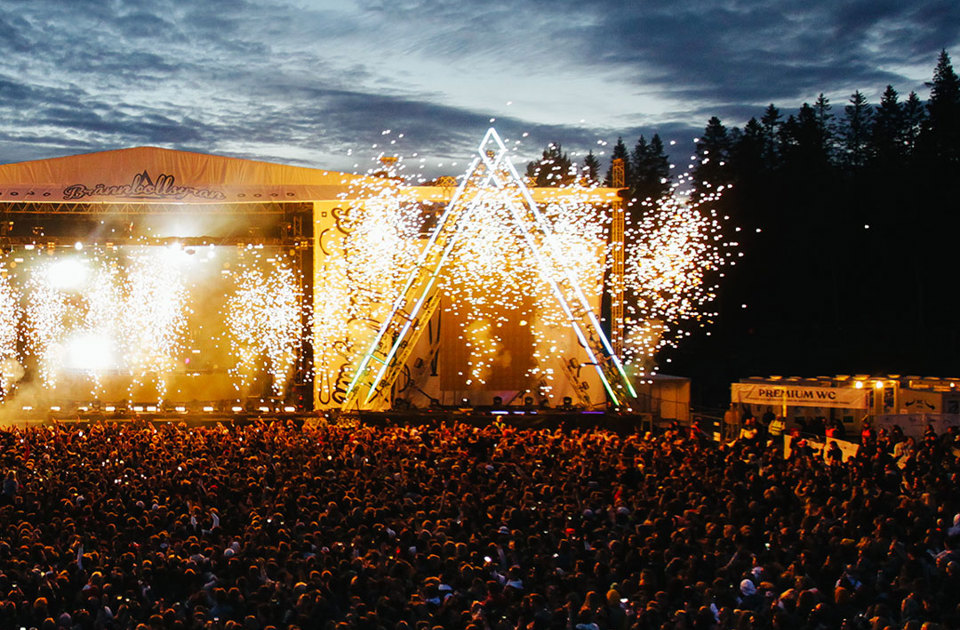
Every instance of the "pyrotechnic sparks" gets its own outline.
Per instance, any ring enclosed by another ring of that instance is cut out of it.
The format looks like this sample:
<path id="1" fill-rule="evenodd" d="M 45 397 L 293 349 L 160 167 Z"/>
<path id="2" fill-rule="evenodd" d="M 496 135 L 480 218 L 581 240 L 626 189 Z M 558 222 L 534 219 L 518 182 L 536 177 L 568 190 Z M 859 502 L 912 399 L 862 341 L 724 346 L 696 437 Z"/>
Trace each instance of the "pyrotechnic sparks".
<path id="1" fill-rule="evenodd" d="M 130 388 L 153 379 L 162 398 L 166 387 L 166 374 L 173 369 L 186 316 L 186 294 L 179 269 L 164 248 L 138 248 L 131 253 L 124 278 L 101 257 L 94 255 L 88 258 L 73 257 L 41 262 L 28 277 L 25 336 L 28 348 L 37 361 L 42 382 L 49 388 L 54 389 L 65 367 L 85 373 L 94 383 L 92 394 L 96 395 L 100 387 L 100 378 L 105 371 L 118 368 L 115 352 L 121 352 L 123 363 L 133 380 Z"/>
<path id="2" fill-rule="evenodd" d="M 367 309 L 392 302 L 398 295 L 402 281 L 421 248 L 418 238 L 422 224 L 422 217 L 419 206 L 409 194 L 388 181 L 366 187 L 363 203 L 342 212 L 340 227 L 347 235 L 343 243 L 350 261 L 345 268 L 347 281 L 352 289 L 351 302 L 354 316 L 362 314 L 376 317 L 383 314 Z"/>
<path id="3" fill-rule="evenodd" d="M 63 268 L 55 262 L 46 262 L 29 277 L 27 285 L 26 323 L 25 336 L 30 354 L 36 359 L 40 378 L 44 385 L 51 390 L 55 387 L 62 368 L 63 352 L 62 342 L 66 328 L 65 319 L 68 311 L 67 294 L 60 288 L 64 274 L 70 272 L 71 267 Z"/>
<path id="4" fill-rule="evenodd" d="M 559 306 L 549 283 L 561 268 L 568 268 L 579 285 L 589 287 L 588 293 L 598 300 L 603 270 L 603 240 L 605 223 L 602 213 L 590 205 L 574 198 L 550 204 L 544 211 L 552 226 L 557 247 L 557 256 L 539 243 L 532 242 L 517 223 L 509 206 L 517 207 L 517 200 L 505 191 L 483 191 L 473 199 L 467 212 L 441 286 L 448 299 L 446 310 L 457 316 L 463 327 L 463 336 L 470 351 L 468 384 L 484 383 L 499 354 L 505 352 L 510 341 L 503 338 L 499 331 L 511 319 L 532 323 L 531 332 L 535 347 L 530 349 L 537 362 L 527 372 L 527 376 L 538 380 L 541 394 L 548 395 L 555 372 L 553 363 L 562 358 L 560 350 L 567 346 L 559 340 L 568 333 L 570 322 Z M 534 254 L 532 247 L 538 247 L 541 263 Z"/>
<path id="5" fill-rule="evenodd" d="M 167 376 L 176 365 L 187 316 L 187 293 L 184 282 L 182 265 L 186 263 L 179 247 L 141 248 L 130 258 L 120 304 L 120 339 L 128 369 L 132 377 L 131 390 L 149 379 L 153 379 L 161 399 L 165 397 L 167 386 Z"/>
<path id="6" fill-rule="evenodd" d="M 16 373 L 14 366 L 19 366 L 20 356 L 17 345 L 17 328 L 19 321 L 19 294 L 9 282 L 7 270 L 4 262 L 0 261 L 0 401 L 7 397 L 13 384 Z"/>
<path id="7" fill-rule="evenodd" d="M 599 312 L 606 258 L 605 254 L 609 216 L 601 209 L 583 198 L 590 190 L 574 184 L 566 189 L 572 194 L 568 199 L 550 204 L 543 211 L 552 229 L 555 251 L 548 249 L 540 254 L 551 258 L 550 263 L 553 270 L 566 269 L 572 276 L 577 286 L 582 288 L 589 303 Z M 529 375 L 538 379 L 539 395 L 554 399 L 554 380 L 561 367 L 568 361 L 569 347 L 561 341 L 569 334 L 570 320 L 559 306 L 555 296 L 548 288 L 545 275 L 542 270 L 535 282 L 538 309 L 531 328 L 535 346 L 536 365 L 529 371 Z"/>
<path id="8" fill-rule="evenodd" d="M 732 244 L 721 242 L 721 225 L 707 204 L 691 200 L 685 195 L 675 193 L 656 204 L 646 206 L 636 225 L 628 227 L 625 271 L 626 299 L 626 326 L 628 343 L 625 347 L 626 360 L 633 362 L 642 369 L 648 366 L 657 352 L 667 346 L 675 347 L 682 339 L 690 334 L 689 326 L 706 326 L 714 315 L 706 307 L 716 298 L 717 282 L 716 273 L 724 263 L 723 248 Z"/>
<path id="9" fill-rule="evenodd" d="M 294 271 L 282 262 L 266 271 L 259 266 L 248 267 L 239 272 L 235 278 L 236 288 L 227 301 L 227 325 L 237 361 L 230 371 L 236 376 L 235 386 L 238 390 L 247 386 L 262 357 L 271 376 L 273 394 L 278 395 L 283 393 L 297 357 L 303 336 L 302 307 L 302 295 Z"/>
<path id="10" fill-rule="evenodd" d="M 76 252 L 51 256 L 29 247 L 29 259 L 10 274 L 0 274 L 0 365 L 19 365 L 18 319 L 24 353 L 39 382 L 50 392 L 62 385 L 73 388 L 58 391 L 65 396 L 87 382 L 92 398 L 104 395 L 109 381 L 113 397 L 163 401 L 169 394 L 172 380 L 198 375 L 197 360 L 208 374 L 216 362 L 251 351 L 244 364 L 254 371 L 261 367 L 270 372 L 275 395 L 283 393 L 303 336 L 301 325 L 303 311 L 301 282 L 280 254 L 262 261 L 262 248 L 232 271 L 229 262 L 219 263 L 211 250 L 202 256 L 176 245 L 158 246 L 86 247 Z M 193 319 L 196 305 L 203 305 L 202 319 Z M 4 376 L 3 390 L 10 391 L 10 379 Z M 233 303 L 244 312 L 227 313 Z M 211 358 L 198 358 L 201 346 Z M 231 286 L 239 286 L 238 293 L 227 296 Z M 234 345 L 219 350 L 221 340 Z M 22 300 L 23 318 L 16 316 Z M 223 278 L 237 282 L 223 286 Z M 250 330 L 240 330 L 249 322 Z"/>
<path id="11" fill-rule="evenodd" d="M 64 341 L 64 368 L 85 374 L 92 384 L 91 395 L 98 398 L 103 392 L 102 379 L 106 373 L 119 368 L 117 333 L 122 318 L 122 304 L 121 285 L 115 265 L 107 263 L 103 258 L 95 255 L 93 259 L 94 268 L 89 275 L 89 281 L 82 296 L 85 301 L 82 319 L 76 329 L 66 333 L 68 337 Z"/>

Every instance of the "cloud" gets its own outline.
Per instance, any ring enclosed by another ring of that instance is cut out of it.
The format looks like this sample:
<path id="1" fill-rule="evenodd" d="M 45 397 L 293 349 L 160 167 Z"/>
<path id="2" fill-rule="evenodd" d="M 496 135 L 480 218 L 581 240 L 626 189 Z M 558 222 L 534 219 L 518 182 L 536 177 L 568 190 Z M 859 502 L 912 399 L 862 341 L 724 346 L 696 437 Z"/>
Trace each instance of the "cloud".
<path id="1" fill-rule="evenodd" d="M 622 135 L 631 146 L 639 135 L 693 136 L 713 114 L 738 125 L 773 101 L 787 111 L 825 91 L 836 104 L 856 89 L 876 94 L 889 82 L 902 93 L 922 89 L 941 47 L 953 51 L 960 41 L 960 5 L 942 0 L 829 2 L 818 0 L 791 6 L 775 0 L 700 0 L 664 3 L 625 3 L 620 0 L 462 3 L 458 0 L 356 0 L 348 2 L 214 0 L 182 2 L 171 0 L 92 1 L 12 0 L 0 5 L 0 112 L 6 127 L 0 137 L 5 161 L 148 144 L 341 169 L 351 169 L 361 151 L 376 155 L 384 128 L 404 133 L 402 147 L 438 162 L 469 156 L 492 117 L 504 136 L 516 139 L 527 133 L 517 161 L 534 157 L 547 142 L 557 141 L 578 154 Z"/>

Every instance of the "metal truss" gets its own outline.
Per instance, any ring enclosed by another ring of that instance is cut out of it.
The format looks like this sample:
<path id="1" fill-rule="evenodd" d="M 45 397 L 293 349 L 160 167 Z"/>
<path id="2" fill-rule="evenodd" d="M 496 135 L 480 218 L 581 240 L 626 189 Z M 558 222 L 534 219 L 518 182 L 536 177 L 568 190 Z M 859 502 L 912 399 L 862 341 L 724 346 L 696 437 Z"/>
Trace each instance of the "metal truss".
<path id="1" fill-rule="evenodd" d="M 156 203 L 84 203 L 18 201 L 16 202 L 0 202 L 0 216 L 8 215 L 137 215 L 182 214 L 253 215 L 278 215 L 298 213 L 310 214 L 313 210 L 313 204 L 309 202 L 273 202 L 182 204 Z"/>

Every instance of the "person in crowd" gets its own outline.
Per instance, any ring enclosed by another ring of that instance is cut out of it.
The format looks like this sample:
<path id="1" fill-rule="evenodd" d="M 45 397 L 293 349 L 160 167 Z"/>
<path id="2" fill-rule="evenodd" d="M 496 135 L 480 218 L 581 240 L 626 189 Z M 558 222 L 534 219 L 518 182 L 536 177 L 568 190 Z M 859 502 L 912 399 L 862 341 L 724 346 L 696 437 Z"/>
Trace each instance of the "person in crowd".
<path id="1" fill-rule="evenodd" d="M 741 423 L 742 412 L 739 405 L 735 402 L 731 402 L 729 407 L 725 412 L 723 417 L 722 438 L 726 440 L 735 439 L 739 431 Z"/>
<path id="2" fill-rule="evenodd" d="M 718 444 L 679 428 L 659 434 L 592 429 L 520 429 L 501 423 L 478 427 L 448 420 L 413 426 L 306 426 L 279 422 L 195 427 L 173 424 L 120 423 L 0 429 L 0 466 L 7 472 L 0 512 L 0 628 L 103 629 L 446 629 L 487 630 L 596 628 L 612 630 L 774 628 L 960 628 L 960 461 L 938 441 L 915 444 L 909 465 L 900 468 L 881 445 L 843 463 L 799 449 L 785 460 L 782 445 L 750 438 Z"/>
<path id="3" fill-rule="evenodd" d="M 10 470 L 7 474 L 2 485 L 2 491 L 0 491 L 0 505 L 9 504 L 13 504 L 19 488 L 19 482 L 18 482 L 15 470 Z"/>
<path id="4" fill-rule="evenodd" d="M 842 420 L 838 418 L 832 418 L 829 423 L 829 425 L 826 429 L 824 437 L 844 440 L 846 437 L 846 430 Z"/>
<path id="5" fill-rule="evenodd" d="M 775 420 L 777 416 L 774 411 L 772 406 L 767 406 L 765 411 L 761 418 L 762 425 L 766 428 Z"/>
<path id="6" fill-rule="evenodd" d="M 738 438 L 739 440 L 751 445 L 755 445 L 760 444 L 764 437 L 758 424 L 756 418 L 752 415 L 750 415 L 745 419 Z"/>

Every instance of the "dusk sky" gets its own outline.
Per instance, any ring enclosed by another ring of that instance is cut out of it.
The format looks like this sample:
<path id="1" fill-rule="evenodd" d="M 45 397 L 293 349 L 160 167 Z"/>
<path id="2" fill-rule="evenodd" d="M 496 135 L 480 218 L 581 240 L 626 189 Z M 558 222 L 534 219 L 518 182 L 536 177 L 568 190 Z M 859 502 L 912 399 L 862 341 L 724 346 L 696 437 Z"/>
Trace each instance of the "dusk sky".
<path id="1" fill-rule="evenodd" d="M 641 133 L 679 142 L 670 155 L 682 167 L 692 139 L 713 114 L 729 125 L 740 125 L 772 102 L 788 112 L 824 91 L 840 115 L 850 93 L 860 88 L 874 104 L 888 83 L 905 96 L 913 89 L 924 99 L 941 48 L 960 62 L 960 4 L 956 0 L 782 1 L 707 0 L 672 2 L 641 2 L 544 0 L 523 2 L 435 0 L 311 0 L 98 1 L 3 0 L 0 13 L 0 163 L 135 146 L 150 145 L 346 171 L 366 170 L 379 150 L 425 159 L 424 175 L 459 174 L 490 121 L 509 140 L 523 140 L 516 161 L 532 159 L 550 141 L 560 141 L 571 154 L 604 153 L 620 134 L 630 147 Z"/>

